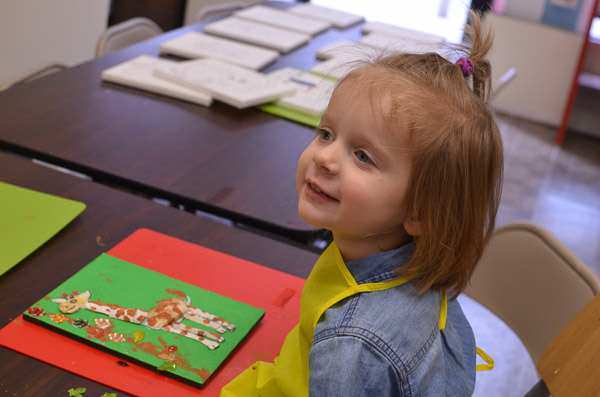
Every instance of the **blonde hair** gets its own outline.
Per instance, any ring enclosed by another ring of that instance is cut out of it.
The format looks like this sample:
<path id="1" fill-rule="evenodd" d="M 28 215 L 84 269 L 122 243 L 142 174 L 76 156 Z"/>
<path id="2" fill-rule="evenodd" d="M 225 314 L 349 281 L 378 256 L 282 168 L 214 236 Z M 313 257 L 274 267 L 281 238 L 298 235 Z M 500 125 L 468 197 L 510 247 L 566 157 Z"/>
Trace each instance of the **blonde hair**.
<path id="1" fill-rule="evenodd" d="M 401 123 L 408 131 L 408 144 L 412 157 L 412 171 L 404 203 L 407 216 L 420 224 L 420 232 L 415 238 L 416 249 L 409 262 L 398 269 L 398 273 L 412 278 L 419 291 L 448 290 L 455 296 L 465 289 L 485 246 L 493 231 L 500 198 L 503 162 L 501 137 L 493 117 L 486 104 L 490 89 L 491 67 L 485 57 L 492 44 L 491 33 L 482 33 L 479 16 L 471 13 L 471 25 L 467 33 L 471 43 L 470 48 L 456 46 L 455 50 L 469 59 L 474 67 L 470 80 L 464 77 L 460 66 L 447 60 L 436 53 L 417 54 L 401 53 L 380 57 L 350 74 L 344 81 L 358 79 L 374 71 L 383 73 L 384 79 L 380 79 L 374 92 L 381 98 L 383 88 L 390 94 L 392 105 L 386 107 L 386 121 L 393 126 Z M 371 73 L 370 84 L 376 80 Z"/>

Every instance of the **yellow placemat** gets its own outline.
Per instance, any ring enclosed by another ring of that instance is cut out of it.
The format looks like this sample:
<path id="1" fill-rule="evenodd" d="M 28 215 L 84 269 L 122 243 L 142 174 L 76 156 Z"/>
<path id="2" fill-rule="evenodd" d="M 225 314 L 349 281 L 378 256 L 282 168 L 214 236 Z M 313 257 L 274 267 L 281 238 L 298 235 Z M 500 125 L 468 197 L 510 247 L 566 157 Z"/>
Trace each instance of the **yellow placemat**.
<path id="1" fill-rule="evenodd" d="M 6 272 L 42 245 L 62 229 L 84 210 L 86 206 L 82 203 L 0 182 L 0 275 Z"/>

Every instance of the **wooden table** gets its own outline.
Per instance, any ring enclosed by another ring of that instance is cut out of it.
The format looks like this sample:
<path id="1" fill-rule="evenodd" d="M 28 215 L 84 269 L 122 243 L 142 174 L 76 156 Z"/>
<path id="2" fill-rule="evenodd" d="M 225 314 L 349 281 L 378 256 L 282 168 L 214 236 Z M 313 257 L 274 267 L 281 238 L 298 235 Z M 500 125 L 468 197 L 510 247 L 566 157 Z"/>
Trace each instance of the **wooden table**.
<path id="1" fill-rule="evenodd" d="M 589 303 L 562 329 L 560 333 L 544 351 L 537 364 L 538 370 L 553 397 L 583 396 L 600 396 L 600 296 L 597 296 Z"/>
<path id="2" fill-rule="evenodd" d="M 0 148 L 47 161 L 90 175 L 97 181 L 130 189 L 152 196 L 165 198 L 189 208 L 202 210 L 299 241 L 310 240 L 316 232 L 298 217 L 294 177 L 297 158 L 313 137 L 312 129 L 267 114 L 255 109 L 239 110 L 218 102 L 207 108 L 102 82 L 100 77 L 102 70 L 142 54 L 158 55 L 160 43 L 189 31 L 202 29 L 201 24 L 164 34 L 154 39 L 27 84 L 17 85 L 0 94 Z M 307 69 L 314 65 L 316 51 L 325 44 L 342 39 L 359 39 L 359 26 L 344 30 L 330 29 L 316 37 L 308 44 L 281 58 L 266 70 L 273 70 L 288 66 Z"/>
<path id="3" fill-rule="evenodd" d="M 88 208 L 60 233 L 25 260 L 0 278 L 0 328 L 21 313 L 32 303 L 51 290 L 101 253 L 106 251 L 138 228 L 145 227 L 303 277 L 307 275 L 316 258 L 315 254 L 248 232 L 211 222 L 184 212 L 161 206 L 145 199 L 35 165 L 30 161 L 0 152 L 0 181 L 9 183 L 85 202 Z M 82 386 L 88 388 L 88 396 L 98 396 L 107 391 L 106 387 L 6 349 L 0 347 L 0 395 L 15 396 L 65 396 L 69 388 Z"/>

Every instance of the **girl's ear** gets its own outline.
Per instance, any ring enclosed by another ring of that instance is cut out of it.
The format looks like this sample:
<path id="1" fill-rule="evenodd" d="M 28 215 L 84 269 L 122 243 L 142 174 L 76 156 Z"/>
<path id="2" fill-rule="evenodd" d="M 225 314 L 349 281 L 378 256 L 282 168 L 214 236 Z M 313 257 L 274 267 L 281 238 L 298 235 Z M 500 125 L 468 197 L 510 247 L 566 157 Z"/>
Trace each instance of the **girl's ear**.
<path id="1" fill-rule="evenodd" d="M 415 237 L 421 235 L 422 231 L 422 229 L 421 222 L 419 222 L 415 220 L 406 220 L 403 224 L 404 227 L 407 233 L 411 236 Z"/>

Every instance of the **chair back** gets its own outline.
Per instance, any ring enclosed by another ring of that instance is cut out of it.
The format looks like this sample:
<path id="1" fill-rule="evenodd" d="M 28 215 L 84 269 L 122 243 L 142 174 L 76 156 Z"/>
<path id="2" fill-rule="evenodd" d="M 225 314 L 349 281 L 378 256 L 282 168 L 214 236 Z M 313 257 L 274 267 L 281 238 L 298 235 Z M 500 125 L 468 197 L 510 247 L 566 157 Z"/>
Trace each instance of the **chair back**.
<path id="1" fill-rule="evenodd" d="M 231 1 L 221 1 L 215 4 L 197 5 L 188 2 L 188 8 L 187 12 L 193 13 L 192 19 L 185 24 L 202 22 L 206 22 L 206 21 L 229 15 L 233 12 L 262 2 L 262 0 L 233 0 Z M 195 9 L 191 10 L 193 6 Z"/>
<path id="2" fill-rule="evenodd" d="M 65 64 L 55 63 L 46 66 L 21 78 L 18 80 L 3 87 L 0 87 L 0 91 L 7 89 L 15 85 L 20 84 L 27 83 L 60 71 L 64 70 L 68 68 Z"/>
<path id="3" fill-rule="evenodd" d="M 136 17 L 112 26 L 105 31 L 100 37 L 97 44 L 95 53 L 97 58 L 107 53 L 115 51 L 129 46 L 144 40 L 154 37 L 163 33 L 162 29 L 154 22 L 148 18 Z"/>
<path id="4" fill-rule="evenodd" d="M 474 273 L 470 284 L 465 293 L 498 315 L 519 335 L 534 361 L 537 362 L 543 351 L 558 334 L 563 327 L 600 291 L 599 281 L 589 269 L 565 247 L 547 232 L 536 226 L 525 223 L 515 223 L 499 228 L 492 236 Z"/>

